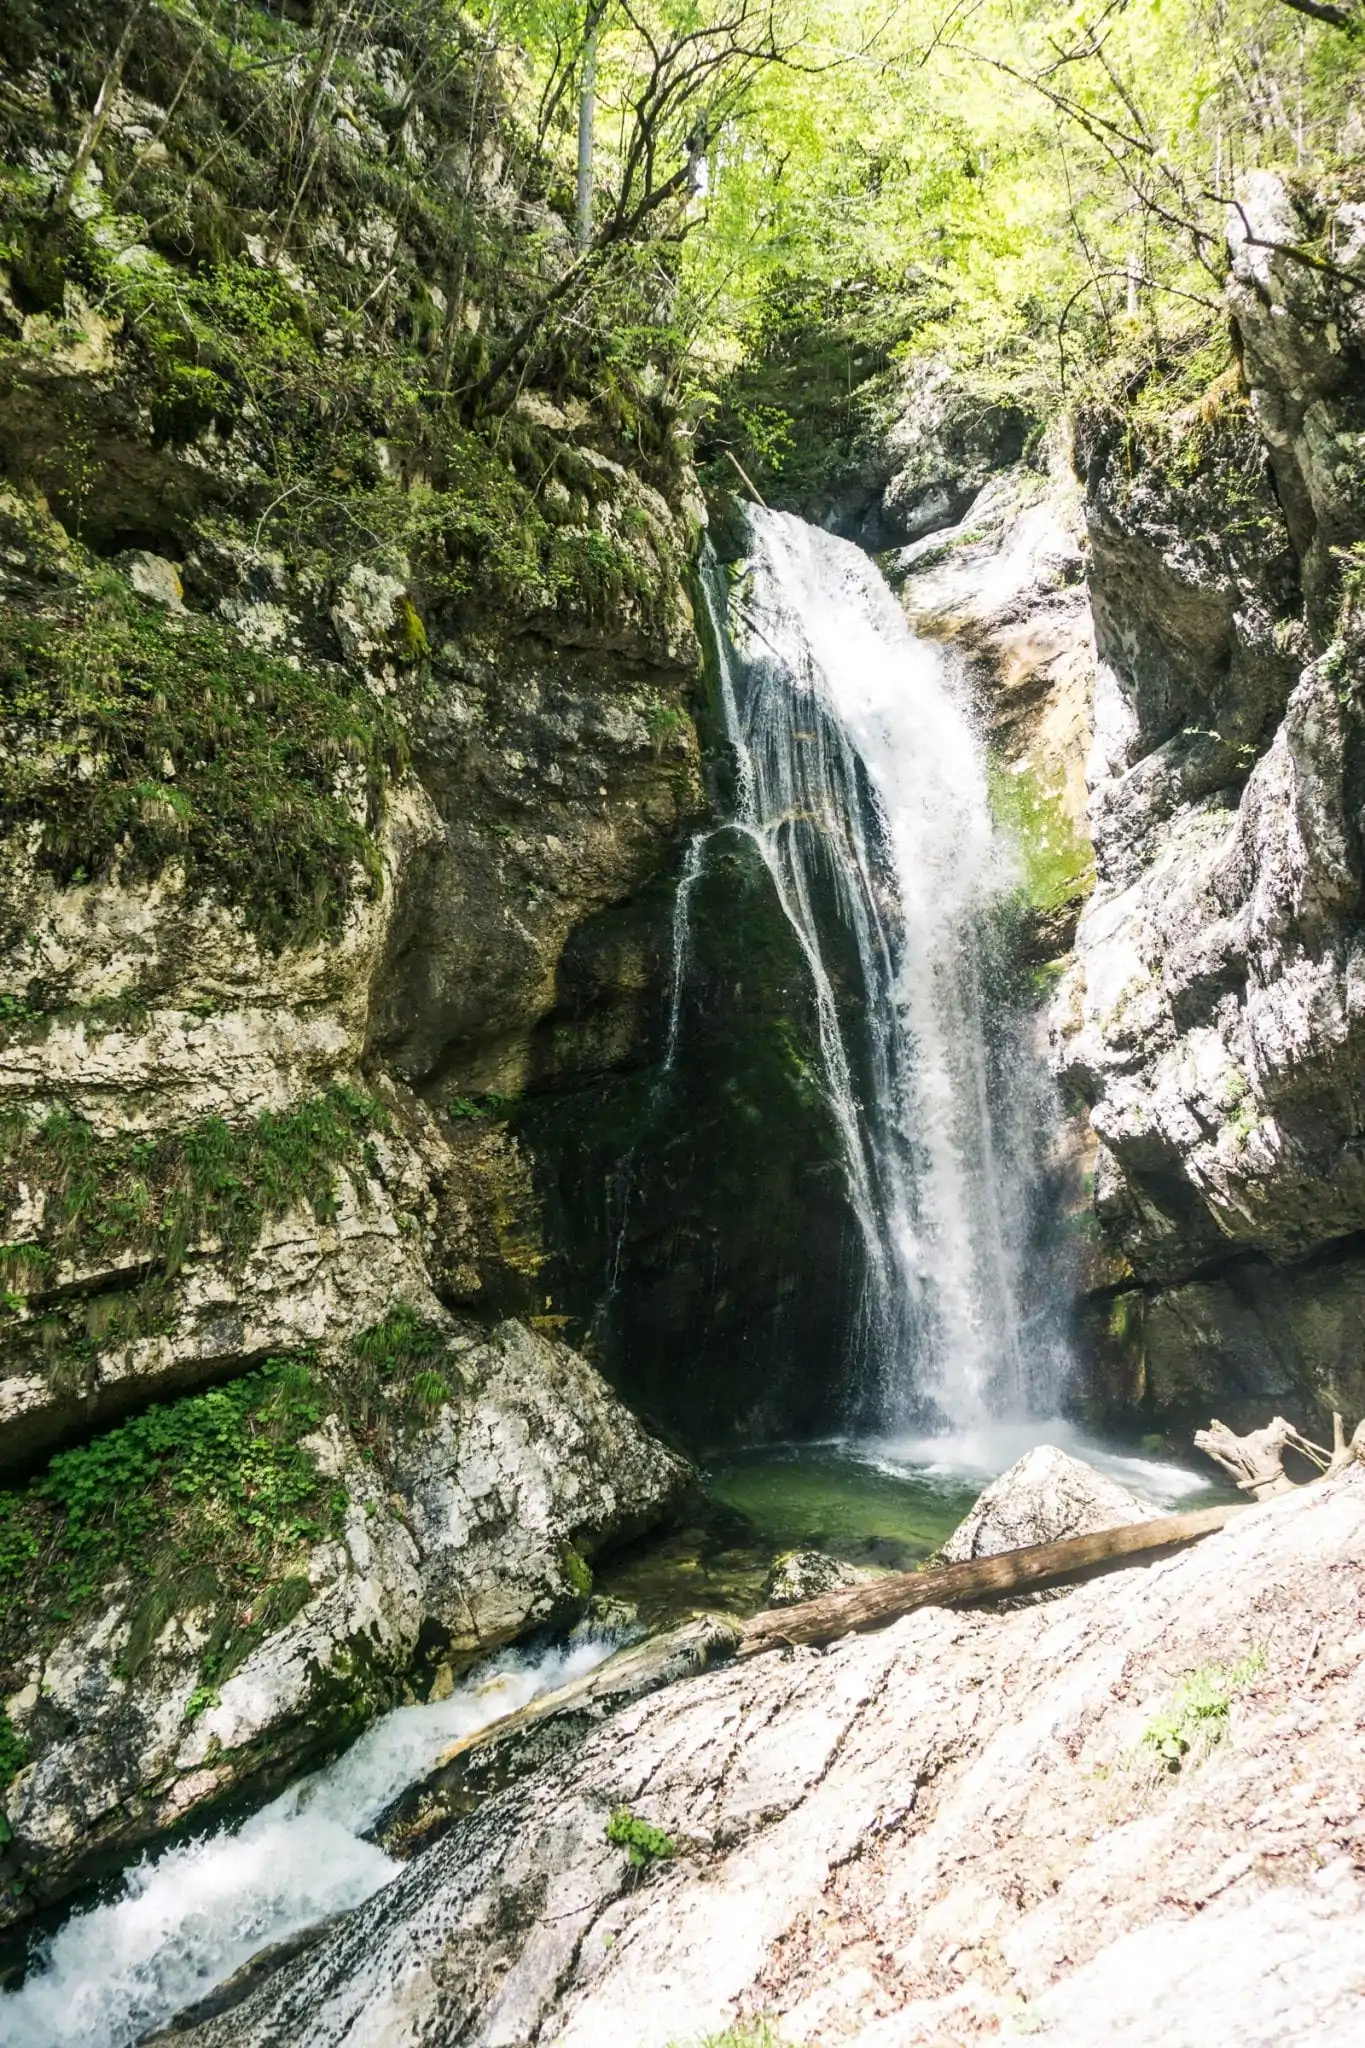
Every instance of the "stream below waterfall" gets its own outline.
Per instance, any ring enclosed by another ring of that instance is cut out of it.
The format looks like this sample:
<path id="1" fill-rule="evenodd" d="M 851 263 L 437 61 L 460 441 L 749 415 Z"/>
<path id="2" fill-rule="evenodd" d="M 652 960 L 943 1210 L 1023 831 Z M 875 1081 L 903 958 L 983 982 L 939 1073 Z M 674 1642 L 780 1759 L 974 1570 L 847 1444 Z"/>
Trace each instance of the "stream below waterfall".
<path id="1" fill-rule="evenodd" d="M 597 1666 L 618 1646 L 612 1635 L 598 1635 L 540 1652 L 509 1652 L 479 1670 L 442 1701 L 398 1708 L 381 1718 L 336 1761 L 300 1780 L 243 1823 L 211 1825 L 201 1836 L 144 1857 L 105 1900 L 73 1913 L 53 1936 L 35 1939 L 29 1975 L 21 1990 L 0 1996 L 0 2040 L 6 2048 L 126 2048 L 205 1995 L 260 1951 L 361 1902 L 396 1876 L 402 1866 L 365 1835 L 400 1792 L 426 1773 L 447 1746 Z"/>
<path id="2" fill-rule="evenodd" d="M 302 1779 L 246 1820 L 212 1824 L 195 1838 L 149 1854 L 51 1933 L 30 1937 L 28 1977 L 21 1989 L 0 1995 L 0 2040 L 6 2048 L 126 2048 L 205 1996 L 259 1952 L 361 1902 L 395 1878 L 403 1866 L 366 1836 L 386 1807 L 429 1771 L 449 1744 L 596 1667 L 620 1641 L 608 1629 L 539 1650 L 508 1651 L 472 1674 L 446 1700 L 397 1708 L 379 1720 L 334 1762 Z M 748 1617 L 764 1604 L 764 1583 L 777 1553 L 811 1547 L 858 1564 L 905 1570 L 936 1550 L 990 1480 L 1037 1442 L 1051 1442 L 1087 1460 L 1160 1509 L 1213 1502 L 1229 1489 L 1179 1464 L 1087 1438 L 1070 1425 L 1021 1423 L 951 1437 L 850 1439 L 761 1447 L 731 1455 L 707 1468 L 708 1502 L 696 1516 L 605 1561 L 595 1580 L 601 1595 L 633 1605 L 645 1627 L 665 1627 L 705 1607 Z"/>

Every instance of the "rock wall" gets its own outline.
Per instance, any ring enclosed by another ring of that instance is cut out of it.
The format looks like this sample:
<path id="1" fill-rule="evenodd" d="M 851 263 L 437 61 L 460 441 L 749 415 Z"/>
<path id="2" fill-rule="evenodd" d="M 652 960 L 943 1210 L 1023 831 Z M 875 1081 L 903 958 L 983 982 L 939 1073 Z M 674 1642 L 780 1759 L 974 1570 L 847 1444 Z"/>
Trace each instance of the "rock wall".
<path id="1" fill-rule="evenodd" d="M 1257 177 L 1230 228 L 1234 267 L 1228 295 L 1238 360 L 1213 386 L 1179 404 L 1091 410 L 1079 423 L 1097 651 L 1092 821 L 1099 883 L 1079 925 L 1075 965 L 1056 1010 L 1064 1074 L 1088 1104 L 1098 1138 L 1095 1208 L 1119 1267 L 1093 1315 L 1099 1390 L 1117 1405 L 1199 1413 L 1276 1402 L 1310 1415 L 1365 1405 L 1356 1311 L 1362 1205 L 1357 958 L 1363 875 L 1360 844 L 1361 640 L 1355 559 L 1365 525 L 1361 207 L 1351 202 L 1311 218 L 1273 178 Z M 1312 250 L 1322 236 L 1335 272 L 1266 246 L 1286 242 Z"/>
<path id="2" fill-rule="evenodd" d="M 532 296 L 558 229 L 502 88 L 455 48 L 437 66 L 366 31 L 318 89 L 315 162 L 293 247 L 278 246 L 278 64 L 235 66 L 156 12 L 130 57 L 95 158 L 65 212 L 51 198 L 109 59 L 73 9 L 0 25 L 7 93 L 0 131 L 6 238 L 0 256 L 0 1604 L 1 1918 L 20 1916 L 227 1796 L 257 1796 L 411 1689 L 583 1604 L 594 1552 L 667 1516 L 690 1476 L 563 1342 L 534 1158 L 507 1114 L 515 1102 L 648 1059 L 667 985 L 668 879 L 704 802 L 693 713 L 700 664 L 686 577 L 701 517 L 663 400 L 560 359 L 491 418 L 468 417 L 449 391 L 476 371 L 492 300 Z M 307 79 L 308 24 L 277 28 Z"/>
<path id="3" fill-rule="evenodd" d="M 1325 1411 L 1365 1406 L 1365 1372 L 1356 1335 L 1362 1271 L 1355 966 L 1362 880 L 1359 816 L 1360 549 L 1365 531 L 1360 203 L 1314 201 L 1258 175 L 1229 222 L 1228 353 L 1216 331 L 1161 351 L 1012 462 L 1012 412 L 930 362 L 900 380 L 897 425 L 821 515 L 879 546 L 913 625 L 957 649 L 990 735 L 996 815 L 1019 849 L 1022 919 L 1012 942 L 1018 965 L 1037 971 L 1031 999 L 1049 1001 L 1052 1054 L 1061 1084 L 1048 1199 L 1073 1245 L 1079 1302 L 1073 1399 L 1094 1418 L 1158 1428 L 1218 1409 L 1263 1418 L 1269 1402 L 1326 1427 Z"/>

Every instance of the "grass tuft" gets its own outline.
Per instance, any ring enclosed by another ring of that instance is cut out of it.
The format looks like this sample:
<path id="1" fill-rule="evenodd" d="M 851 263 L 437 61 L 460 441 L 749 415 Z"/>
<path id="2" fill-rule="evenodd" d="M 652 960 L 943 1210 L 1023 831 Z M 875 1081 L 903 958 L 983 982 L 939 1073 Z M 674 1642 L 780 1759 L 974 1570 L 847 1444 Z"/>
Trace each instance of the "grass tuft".
<path id="1" fill-rule="evenodd" d="M 1258 1649 L 1232 1667 L 1211 1664 L 1197 1668 L 1182 1678 L 1175 1690 L 1170 1707 L 1151 1721 L 1141 1737 L 1141 1747 L 1168 1773 L 1177 1774 L 1188 1764 L 1198 1762 L 1223 1740 L 1226 1735 L 1232 1702 L 1266 1666 L 1264 1652 Z"/>

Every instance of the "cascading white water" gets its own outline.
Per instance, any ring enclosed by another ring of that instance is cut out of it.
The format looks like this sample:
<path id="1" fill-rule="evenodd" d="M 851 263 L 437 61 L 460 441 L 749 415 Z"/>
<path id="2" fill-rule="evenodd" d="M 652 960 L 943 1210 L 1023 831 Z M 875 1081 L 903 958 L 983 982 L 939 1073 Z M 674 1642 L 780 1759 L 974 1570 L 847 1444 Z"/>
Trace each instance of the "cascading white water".
<path id="1" fill-rule="evenodd" d="M 873 1379 L 870 1419 L 887 1429 L 927 1416 L 954 1429 L 977 1427 L 990 1416 L 1055 1407 L 1059 1347 L 1039 1338 L 1023 1308 L 1037 1083 L 1022 1047 L 993 1046 L 982 964 L 991 913 L 1012 886 L 1011 856 L 992 831 L 984 747 L 945 651 L 913 636 L 886 582 L 861 550 L 789 515 L 749 508 L 750 556 L 736 585 L 713 559 L 705 580 L 717 643 L 721 707 L 736 766 L 734 820 L 756 843 L 810 969 L 828 1097 L 839 1129 L 867 1269 L 856 1346 Z M 699 867 L 694 844 L 680 901 L 668 1060 L 676 1057 L 688 895 Z M 852 946 L 859 986 L 850 991 L 831 962 Z"/>
<path id="2" fill-rule="evenodd" d="M 0 2041 L 8 2048 L 126 2048 L 203 1996 L 259 1951 L 362 1901 L 397 1876 L 402 1866 L 363 1836 L 397 1795 L 427 1771 L 450 1744 L 596 1666 L 618 1645 L 605 1635 L 535 1656 L 510 1651 L 439 1703 L 397 1709 L 376 1723 L 333 1765 L 297 1783 L 238 1828 L 219 1826 L 200 1839 L 165 1850 L 129 1872 L 118 1897 L 72 1916 L 51 1942 L 48 1953 L 20 1990 L 0 1997 Z"/>

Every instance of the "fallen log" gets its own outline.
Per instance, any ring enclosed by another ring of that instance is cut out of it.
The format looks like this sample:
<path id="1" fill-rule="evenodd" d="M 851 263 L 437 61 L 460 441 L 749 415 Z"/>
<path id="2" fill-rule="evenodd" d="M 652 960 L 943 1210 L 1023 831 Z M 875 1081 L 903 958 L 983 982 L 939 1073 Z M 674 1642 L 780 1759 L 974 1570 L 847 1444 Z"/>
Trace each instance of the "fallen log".
<path id="1" fill-rule="evenodd" d="M 778 1648 L 828 1643 L 850 1632 L 873 1630 L 922 1607 L 960 1605 L 1065 1578 L 1109 1561 L 1182 1546 L 1220 1529 L 1245 1509 L 1239 1503 L 1165 1516 L 918 1572 L 891 1575 L 851 1589 L 837 1589 L 800 1605 L 762 1611 L 745 1624 L 737 1655 L 747 1657 Z"/>

